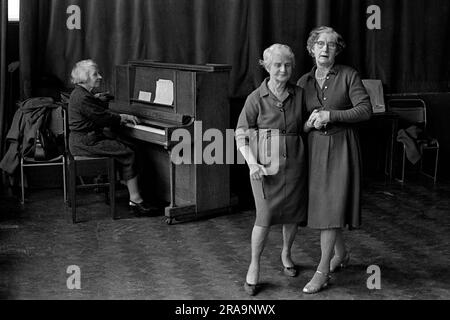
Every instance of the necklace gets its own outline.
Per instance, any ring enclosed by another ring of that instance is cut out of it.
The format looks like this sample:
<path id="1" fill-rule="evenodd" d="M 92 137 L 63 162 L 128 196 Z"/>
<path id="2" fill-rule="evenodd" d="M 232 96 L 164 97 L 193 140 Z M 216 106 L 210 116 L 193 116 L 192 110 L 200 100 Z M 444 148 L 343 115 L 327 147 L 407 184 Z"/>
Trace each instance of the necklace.
<path id="1" fill-rule="evenodd" d="M 323 80 L 327 78 L 328 74 L 329 73 L 325 73 L 324 76 L 320 77 L 318 75 L 318 70 L 316 70 L 315 74 L 315 78 L 318 80 Z"/>

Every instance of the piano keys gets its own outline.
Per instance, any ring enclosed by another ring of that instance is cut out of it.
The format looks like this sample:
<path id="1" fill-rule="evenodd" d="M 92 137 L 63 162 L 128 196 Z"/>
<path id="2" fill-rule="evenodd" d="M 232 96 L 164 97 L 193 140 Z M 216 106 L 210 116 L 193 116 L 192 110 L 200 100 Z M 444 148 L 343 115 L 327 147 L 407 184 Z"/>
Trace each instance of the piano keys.
<path id="1" fill-rule="evenodd" d="M 148 132 L 163 136 L 164 138 L 166 135 L 166 134 L 165 130 L 161 129 L 158 129 L 150 126 L 144 125 L 140 125 L 126 124 L 126 126 L 135 130 L 141 131 Z M 132 131 L 133 133 L 133 130 Z"/>
<path id="2" fill-rule="evenodd" d="M 131 61 L 125 65 L 116 66 L 115 75 L 115 100 L 111 102 L 110 107 L 113 111 L 137 116 L 140 121 L 139 125 L 127 125 L 122 128 L 122 134 L 134 140 L 138 150 L 138 161 L 141 168 L 140 179 L 141 188 L 146 198 L 164 202 L 166 222 L 170 224 L 176 221 L 184 221 L 231 211 L 234 203 L 230 195 L 230 177 L 229 166 L 225 164 L 194 164 L 194 160 L 189 163 L 175 164 L 172 160 L 172 149 L 178 142 L 171 139 L 174 130 L 183 129 L 191 134 L 191 154 L 194 155 L 194 121 L 201 121 L 203 130 L 217 129 L 225 135 L 225 130 L 230 126 L 229 121 L 228 80 L 231 67 L 227 65 L 187 65 L 145 61 Z M 155 98 L 159 79 L 173 84 L 173 104 L 165 104 L 139 100 L 141 93 Z M 206 144 L 202 140 L 202 149 Z"/>

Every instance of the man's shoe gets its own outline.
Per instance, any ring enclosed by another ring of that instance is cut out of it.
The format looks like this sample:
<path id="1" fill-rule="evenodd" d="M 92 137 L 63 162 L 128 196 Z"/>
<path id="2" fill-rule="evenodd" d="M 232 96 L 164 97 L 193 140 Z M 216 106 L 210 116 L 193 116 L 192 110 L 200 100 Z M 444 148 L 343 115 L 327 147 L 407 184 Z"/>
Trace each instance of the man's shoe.
<path id="1" fill-rule="evenodd" d="M 154 216 L 158 215 L 158 211 L 156 207 L 153 207 L 144 201 L 137 203 L 130 200 L 129 202 L 129 206 L 134 212 L 137 216 Z"/>

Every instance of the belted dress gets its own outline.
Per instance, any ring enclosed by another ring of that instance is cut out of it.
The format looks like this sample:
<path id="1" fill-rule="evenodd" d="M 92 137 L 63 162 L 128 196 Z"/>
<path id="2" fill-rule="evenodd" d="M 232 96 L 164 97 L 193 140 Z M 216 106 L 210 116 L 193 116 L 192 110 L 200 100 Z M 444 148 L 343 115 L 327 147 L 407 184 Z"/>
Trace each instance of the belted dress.
<path id="1" fill-rule="evenodd" d="M 371 117 L 372 111 L 370 99 L 356 70 L 350 67 L 342 65 L 335 65 L 330 71 L 321 89 L 315 78 L 315 66 L 311 71 L 300 78 L 297 84 L 304 89 L 308 117 L 314 109 L 330 111 L 330 121 L 325 128 L 318 130 L 313 129 L 308 135 L 309 175 L 309 190 L 308 227 L 319 229 L 327 229 L 348 227 L 350 229 L 359 227 L 361 223 L 361 170 L 362 164 L 359 137 L 355 123 L 367 120 Z"/>
<path id="2" fill-rule="evenodd" d="M 259 180 L 250 179 L 255 202 L 256 212 L 255 225 L 265 227 L 278 224 L 293 224 L 306 225 L 307 215 L 307 174 L 306 151 L 302 135 L 305 112 L 303 98 L 303 90 L 293 84 L 288 84 L 288 97 L 283 101 L 279 101 L 275 95 L 269 90 L 267 85 L 268 79 L 265 79 L 260 86 L 248 96 L 239 117 L 236 130 L 236 137 L 237 149 L 248 144 L 258 158 L 258 163 L 263 164 L 270 173 Z"/>

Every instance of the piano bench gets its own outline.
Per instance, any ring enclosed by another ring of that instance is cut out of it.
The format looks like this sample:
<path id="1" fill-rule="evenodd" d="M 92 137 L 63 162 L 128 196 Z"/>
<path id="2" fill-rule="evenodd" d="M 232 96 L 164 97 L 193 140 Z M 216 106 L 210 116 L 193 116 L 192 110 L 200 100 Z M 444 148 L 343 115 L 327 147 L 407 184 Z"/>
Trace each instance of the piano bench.
<path id="1" fill-rule="evenodd" d="M 106 200 L 110 207 L 110 212 L 113 219 L 116 219 L 115 196 L 115 182 L 116 178 L 115 171 L 114 159 L 109 157 L 97 157 L 73 156 L 69 154 L 68 161 L 68 173 L 69 204 L 72 214 L 72 222 L 77 224 L 76 207 L 77 189 L 109 187 L 109 194 L 105 192 Z M 108 183 L 95 183 L 89 184 L 77 185 L 77 176 L 86 177 L 96 177 L 102 175 L 108 175 Z"/>

